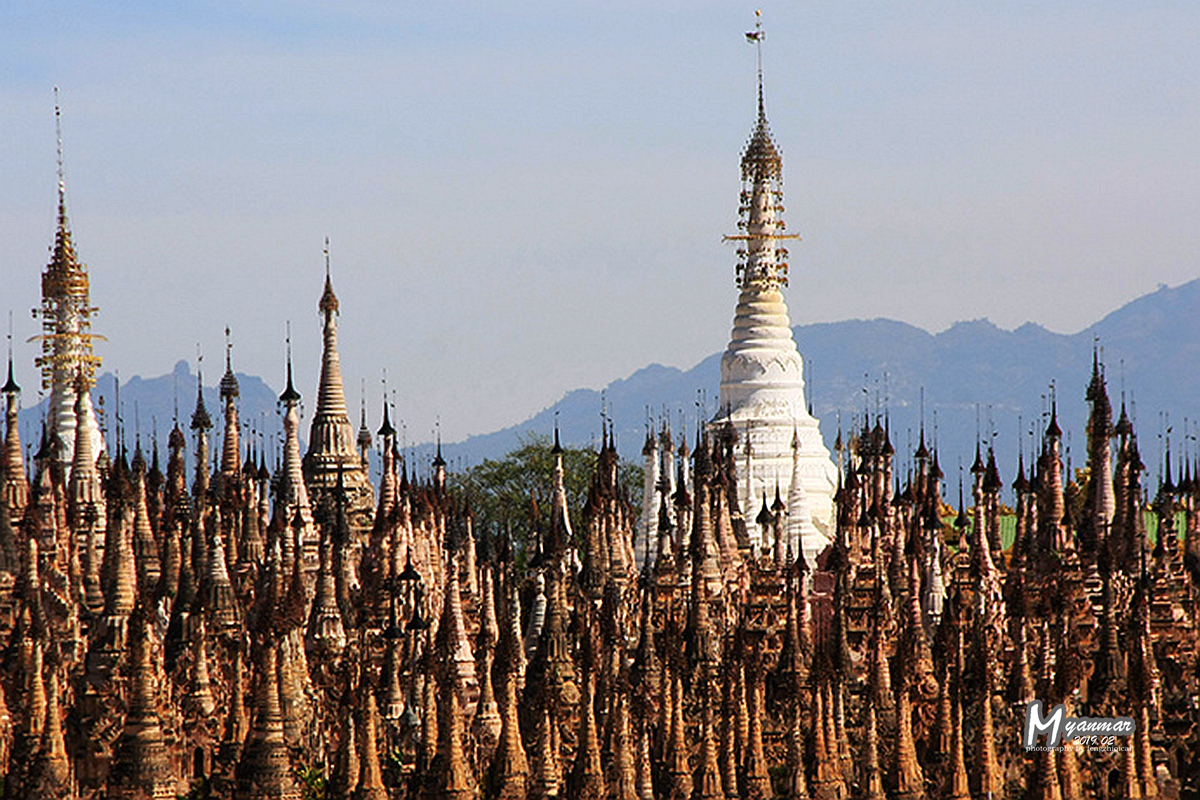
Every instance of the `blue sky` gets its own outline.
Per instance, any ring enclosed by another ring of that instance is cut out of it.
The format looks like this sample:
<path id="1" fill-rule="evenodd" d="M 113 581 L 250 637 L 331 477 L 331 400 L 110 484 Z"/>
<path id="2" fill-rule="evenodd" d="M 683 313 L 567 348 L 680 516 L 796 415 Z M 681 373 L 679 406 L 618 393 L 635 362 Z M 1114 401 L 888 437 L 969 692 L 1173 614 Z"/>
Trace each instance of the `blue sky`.
<path id="1" fill-rule="evenodd" d="M 600 386 L 653 361 L 686 368 L 726 344 L 735 301 L 733 251 L 719 237 L 736 229 L 739 154 L 754 120 L 754 53 L 741 34 L 753 26 L 755 6 L 726 3 L 388 3 L 48 3 L 0 4 L 0 309 L 14 312 L 18 380 L 35 402 L 31 309 L 53 235 L 55 191 L 53 85 L 61 86 L 69 211 L 81 258 L 90 266 L 104 368 L 150 377 L 203 349 L 214 372 L 226 324 L 233 328 L 235 367 L 281 382 L 286 321 L 292 321 L 298 388 L 312 401 L 319 359 L 323 237 L 331 237 L 334 283 L 341 300 L 342 360 L 354 408 L 364 379 L 372 419 L 376 418 L 383 370 L 414 436 L 440 420 L 448 439 L 522 420 L 575 387 Z M 790 308 L 795 323 L 884 316 L 939 330 L 958 320 L 985 317 L 1010 328 L 1029 320 L 1071 333 L 1140 294 L 1198 277 L 1200 192 L 1200 8 L 1192 3 L 816 3 L 763 5 L 768 115 L 785 159 L 786 219 L 805 241 L 792 248 Z"/>

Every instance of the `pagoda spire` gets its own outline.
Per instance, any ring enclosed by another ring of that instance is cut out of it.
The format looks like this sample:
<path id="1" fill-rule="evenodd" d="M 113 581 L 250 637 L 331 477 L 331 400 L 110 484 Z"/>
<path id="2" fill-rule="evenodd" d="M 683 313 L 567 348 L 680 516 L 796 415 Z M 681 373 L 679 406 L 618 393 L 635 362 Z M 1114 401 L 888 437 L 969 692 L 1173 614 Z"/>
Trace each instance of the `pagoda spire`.
<path id="1" fill-rule="evenodd" d="M 286 387 L 279 400 L 284 406 L 284 425 L 285 439 L 283 461 L 277 494 L 278 512 L 282 512 L 284 527 L 300 521 L 301 543 L 310 547 L 316 544 L 313 540 L 313 518 L 307 488 L 303 477 L 298 435 L 299 423 L 298 407 L 301 397 L 294 387 L 290 337 L 289 333 L 287 348 L 287 378 Z"/>
<path id="2" fill-rule="evenodd" d="M 379 757 L 378 736 L 378 711 L 374 693 L 367 687 L 361 687 L 360 728 L 361 756 L 359 760 L 359 773 L 357 786 L 353 797 L 357 800 L 386 800 L 388 795 L 383 783 L 382 768 Z"/>
<path id="3" fill-rule="evenodd" d="M 225 426 L 221 462 L 221 475 L 224 482 L 223 491 L 227 497 L 235 493 L 241 471 L 238 414 L 236 402 L 239 396 L 239 387 L 237 379 L 232 370 L 231 361 L 232 344 L 230 340 L 230 329 L 225 327 L 226 345 L 226 370 L 220 382 L 220 395 L 224 408 L 224 416 Z"/>
<path id="4" fill-rule="evenodd" d="M 489 764 L 500 736 L 502 724 L 499 707 L 496 698 L 492 672 L 495 646 L 499 636 L 499 628 L 496 617 L 491 563 L 485 563 L 480 566 L 481 590 L 481 620 L 477 640 L 477 673 L 480 687 L 473 727 L 473 732 L 477 745 L 478 761 L 482 764 Z"/>
<path id="5" fill-rule="evenodd" d="M 212 421 L 205 404 L 203 396 L 202 355 L 197 361 L 197 401 L 191 418 L 190 427 L 196 437 L 196 475 L 193 487 L 193 495 L 196 499 L 198 506 L 203 504 L 209 485 L 209 468 L 208 464 L 209 454 L 208 432 L 212 429 Z"/>
<path id="6" fill-rule="evenodd" d="M 5 411 L 6 427 L 2 454 L 0 454 L 0 504 L 8 516 L 8 520 L 14 529 L 19 526 L 29 501 L 29 483 L 25 468 L 19 432 L 19 403 L 20 389 L 13 377 L 12 345 L 10 332 L 9 339 L 7 380 L 0 390 L 5 396 Z"/>
<path id="7" fill-rule="evenodd" d="M 86 544 L 84 585 L 87 589 L 87 603 L 94 611 L 101 611 L 105 600 L 100 587 L 101 557 L 100 551 L 107 527 L 107 509 L 100 477 L 96 469 L 92 446 L 93 441 L 84 427 L 75 427 L 75 445 L 72 457 L 72 468 L 67 488 L 67 521 L 74 529 L 77 536 L 82 536 Z M 81 413 L 88 404 L 86 392 L 75 395 L 75 409 Z M 86 380 L 80 371 L 77 386 L 85 386 Z"/>
<path id="8" fill-rule="evenodd" d="M 805 395 L 804 363 L 792 334 L 788 309 L 781 290 L 788 285 L 787 240 L 798 240 L 800 236 L 787 233 L 783 218 L 782 159 L 766 117 L 761 64 L 761 45 L 765 37 L 759 17 L 754 31 L 745 35 L 758 49 L 758 88 L 756 121 L 740 162 L 742 189 L 740 194 L 738 232 L 723 238 L 737 244 L 736 282 L 739 292 L 730 341 L 721 361 L 720 411 L 711 424 L 714 428 L 728 424 L 754 448 L 754 459 L 735 463 L 737 499 L 743 512 L 782 475 L 795 474 L 791 442 L 798 437 L 808 517 L 814 530 L 809 531 L 802 514 L 796 516 L 792 536 L 804 529 L 806 557 L 812 558 L 830 542 L 833 522 L 833 497 L 838 473 L 822 440 L 818 422 L 809 411 Z M 749 531 L 752 545 L 759 545 L 757 531 Z"/>
<path id="9" fill-rule="evenodd" d="M 714 691 L 710 684 L 702 685 L 699 693 L 701 697 L 701 735 L 699 764 L 695 772 L 693 783 L 693 797 L 699 800 L 723 800 L 726 796 L 722 785 L 718 755 L 718 745 L 714 722 L 713 697 Z"/>
<path id="10" fill-rule="evenodd" d="M 310 429 L 308 450 L 304 458 L 304 476 L 312 494 L 312 500 L 319 508 L 330 497 L 338 480 L 338 472 L 343 469 L 351 519 L 358 520 L 354 527 L 364 527 L 364 518 L 368 520 L 374 508 L 374 498 L 362 456 L 358 449 L 358 438 L 349 420 L 337 340 L 338 320 L 340 304 L 332 285 L 330 266 L 329 238 L 324 245 L 325 269 L 325 284 L 317 306 L 322 318 L 323 350 L 316 406 Z"/>
<path id="11" fill-rule="evenodd" d="M 437 727 L 439 734 L 437 754 L 440 761 L 436 776 L 437 786 L 435 796 L 447 800 L 477 796 L 463 748 L 462 735 L 463 697 L 470 685 L 474 687 L 474 661 L 465 635 L 457 575 L 459 567 L 456 554 L 452 554 L 447 567 L 448 581 L 444 589 L 443 609 L 436 639 L 436 648 L 440 696 L 437 704 L 439 716 Z"/>
<path id="12" fill-rule="evenodd" d="M 122 733 L 115 746 L 112 766 L 109 777 L 109 796 L 115 798 L 149 798 L 170 797 L 175 794 L 175 787 L 162 726 L 156 703 L 159 689 L 154 676 L 154 647 L 151 629 L 153 622 L 145 606 L 139 606 L 132 624 L 131 660 L 132 666 L 130 706 Z"/>
<path id="13" fill-rule="evenodd" d="M 33 778 L 30 796 L 68 796 L 72 783 L 71 764 L 65 745 L 64 733 L 59 705 L 61 696 L 58 669 L 51 667 L 45 679 L 45 722 L 42 732 L 42 742 L 32 765 Z M 35 679 L 40 683 L 43 677 L 39 676 Z"/>
<path id="14" fill-rule="evenodd" d="M 284 798 L 288 800 L 300 800 L 301 793 L 292 775 L 284 733 L 284 724 L 280 701 L 276 643 L 265 642 L 259 645 L 259 666 L 253 725 L 247 738 L 236 772 L 237 796 Z"/>
<path id="15" fill-rule="evenodd" d="M 338 603 L 333 562 L 333 533 L 331 525 L 323 524 L 320 531 L 319 562 L 316 584 L 316 592 L 311 608 L 305 636 L 305 643 L 313 656 L 319 658 L 336 657 L 346 645 L 346 635 Z"/>
<path id="16" fill-rule="evenodd" d="M 682 707 L 683 703 L 683 695 L 682 684 L 678 675 L 673 675 L 673 681 L 670 688 L 671 698 L 671 707 L 670 716 L 666 723 L 669 730 L 664 747 L 663 766 L 668 798 L 686 798 L 692 796 L 694 785 L 688 755 L 689 748 L 686 738 Z"/>
<path id="17" fill-rule="evenodd" d="M 51 391 L 48 409 L 47 424 L 58 462 L 65 467 L 71 462 L 77 421 L 83 425 L 96 458 L 105 450 L 105 444 L 91 405 L 89 390 L 94 382 L 94 373 L 101 360 L 92 351 L 91 317 L 97 310 L 91 306 L 87 266 L 78 261 L 66 212 L 64 166 L 61 126 L 61 111 L 55 86 L 55 118 L 57 145 L 58 204 L 56 233 L 50 261 L 42 275 L 42 304 L 36 315 L 42 319 L 42 355 L 35 360 L 42 371 L 42 387 Z M 80 381 L 86 401 L 81 416 L 75 407 Z"/>
<path id="18" fill-rule="evenodd" d="M 369 469 L 369 452 L 373 442 L 371 433 L 367 423 L 365 380 L 363 380 L 362 395 L 360 399 L 360 426 L 358 430 L 356 441 L 364 470 Z"/>
<path id="19" fill-rule="evenodd" d="M 495 659 L 495 671 L 499 677 L 499 706 L 501 721 L 500 735 L 488 775 L 486 796 L 508 800 L 525 800 L 530 777 L 528 760 L 521 736 L 518 703 L 521 686 L 524 654 L 519 631 L 520 618 L 519 599 L 515 581 L 509 579 L 511 593 L 505 606 L 506 622 L 500 627 Z"/>
<path id="20" fill-rule="evenodd" d="M 1079 530 L 1081 547 L 1094 559 L 1101 547 L 1107 545 L 1107 535 L 1115 517 L 1116 505 L 1111 441 L 1114 434 L 1111 403 L 1108 396 L 1104 373 L 1099 358 L 1098 348 L 1094 345 L 1092 375 L 1086 393 L 1086 399 L 1092 407 L 1087 427 L 1088 463 L 1089 478 L 1086 490 L 1084 511 Z"/>

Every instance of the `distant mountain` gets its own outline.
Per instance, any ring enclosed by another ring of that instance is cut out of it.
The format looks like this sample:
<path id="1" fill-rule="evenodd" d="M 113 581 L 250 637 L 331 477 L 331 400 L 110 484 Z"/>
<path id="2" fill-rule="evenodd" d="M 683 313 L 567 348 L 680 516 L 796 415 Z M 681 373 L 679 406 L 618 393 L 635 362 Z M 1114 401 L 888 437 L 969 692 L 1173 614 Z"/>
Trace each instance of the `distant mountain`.
<path id="1" fill-rule="evenodd" d="M 191 465 L 193 446 L 190 431 L 190 422 L 196 403 L 198 380 L 186 361 L 177 362 L 172 373 L 148 379 L 137 376 L 122 380 L 118 396 L 116 376 L 106 372 L 97 379 L 93 394 L 110 447 L 115 442 L 119 399 L 121 427 L 125 430 L 127 446 L 132 450 L 139 431 L 142 445 L 149 461 L 152 435 L 156 431 L 164 470 L 168 434 L 173 426 L 177 407 L 179 426 L 188 434 L 189 448 L 188 458 Z M 277 418 L 277 392 L 259 377 L 236 373 L 239 384 L 239 418 L 243 425 L 269 434 L 265 444 L 268 458 L 279 449 L 276 442 L 281 425 Z M 20 425 L 23 444 L 36 448 L 47 399 L 20 412 Z M 203 388 L 204 403 L 214 426 L 214 434 L 221 434 L 224 428 L 223 409 L 216 384 L 219 374 L 207 376 L 214 384 Z M 219 452 L 219 438 L 209 448 Z"/>
<path id="2" fill-rule="evenodd" d="M 1151 478 L 1157 477 L 1162 461 L 1162 435 L 1170 425 L 1176 466 L 1186 453 L 1200 457 L 1200 448 L 1185 439 L 1185 420 L 1190 431 L 1200 414 L 1200 286 L 1200 280 L 1142 296 L 1074 335 L 1057 334 L 1031 322 L 1009 332 L 984 319 L 960 322 L 936 335 L 906 323 L 883 319 L 855 320 L 799 326 L 793 330 L 806 364 L 809 400 L 831 450 L 840 423 L 847 434 L 865 413 L 887 413 L 901 468 L 917 445 L 923 389 L 926 437 L 938 443 L 949 492 L 954 493 L 958 465 L 971 466 L 978 432 L 986 444 L 991 431 L 1004 482 L 1010 484 L 1015 474 L 1019 439 L 1027 453 L 1048 419 L 1052 383 L 1056 388 L 1058 414 L 1075 467 L 1083 465 L 1087 408 L 1083 395 L 1090 376 L 1094 343 L 1100 348 L 1115 411 L 1119 411 L 1124 386 Z M 550 435 L 557 420 L 564 444 L 593 445 L 600 434 L 602 406 L 614 423 L 620 452 L 627 458 L 639 459 L 648 419 L 668 419 L 677 439 L 685 431 L 692 443 L 698 415 L 709 419 L 717 408 L 720 352 L 685 370 L 652 364 L 599 390 L 577 389 L 518 425 L 442 446 L 452 468 L 502 456 L 530 434 Z M 177 396 L 180 424 L 187 430 L 195 403 L 196 377 L 182 360 L 171 374 L 149 379 L 136 376 L 121 383 L 120 401 L 129 445 L 138 426 L 146 446 L 154 419 L 164 451 Z M 239 374 L 241 420 L 267 433 L 266 452 L 271 462 L 280 449 L 277 392 L 258 377 Z M 110 440 L 114 432 L 115 377 L 107 373 L 98 380 L 96 395 L 104 397 Z M 214 424 L 214 449 L 223 424 L 215 374 L 203 395 Z M 42 405 L 21 412 L 23 441 L 35 445 Z M 415 447 L 422 465 L 433 454 L 431 445 Z"/>
<path id="3" fill-rule="evenodd" d="M 1004 481 L 1009 485 L 1015 473 L 1019 438 L 1028 454 L 1034 438 L 1030 432 L 1044 430 L 1054 384 L 1060 425 L 1066 433 L 1073 467 L 1083 465 L 1087 411 L 1084 394 L 1091 372 L 1093 345 L 1100 347 L 1115 411 L 1119 411 L 1123 384 L 1138 431 L 1143 457 L 1153 478 L 1161 465 L 1160 434 L 1170 422 L 1177 466 L 1185 450 L 1184 421 L 1200 418 L 1200 279 L 1175 288 L 1163 287 L 1130 303 L 1074 335 L 1057 334 L 1031 322 L 1009 332 L 986 320 L 962 321 L 935 335 L 906 323 L 883 319 L 846 321 L 795 327 L 794 334 L 806 363 L 809 399 L 831 449 L 840 423 L 847 431 L 868 411 L 889 414 L 893 443 L 901 455 L 915 450 L 920 427 L 921 394 L 924 389 L 926 436 L 939 444 L 941 463 L 952 492 L 959 462 L 970 469 L 978 431 L 985 443 L 991 430 Z M 447 456 L 471 463 L 501 455 L 513 448 L 523 434 L 552 432 L 556 415 L 564 441 L 585 445 L 598 437 L 602 398 L 615 425 L 622 455 L 637 459 L 649 414 L 661 421 L 664 409 L 678 440 L 681 418 L 688 436 L 694 435 L 699 393 L 707 393 L 706 419 L 716 410 L 720 352 L 685 371 L 654 363 L 599 390 L 575 390 L 522 423 L 444 447 Z"/>

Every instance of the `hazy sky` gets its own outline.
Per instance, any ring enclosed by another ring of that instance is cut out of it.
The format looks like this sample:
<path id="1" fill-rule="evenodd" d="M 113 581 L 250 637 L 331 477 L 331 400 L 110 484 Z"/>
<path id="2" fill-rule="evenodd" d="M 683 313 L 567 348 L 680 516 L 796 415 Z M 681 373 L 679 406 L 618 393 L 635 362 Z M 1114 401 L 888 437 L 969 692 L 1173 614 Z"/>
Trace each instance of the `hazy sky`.
<path id="1" fill-rule="evenodd" d="M 411 435 L 421 438 L 439 414 L 447 440 L 517 422 L 577 387 L 597 387 L 653 361 L 685 368 L 725 346 L 736 299 L 733 249 L 720 240 L 737 226 L 738 158 L 754 120 L 753 3 L 441 2 L 0 2 L 0 310 L 13 309 L 18 380 L 36 403 L 32 309 L 53 236 L 55 192 L 54 84 L 61 86 L 69 212 L 80 256 L 90 266 L 105 371 L 156 376 L 203 347 L 209 377 L 219 372 L 224 326 L 233 328 L 235 368 L 282 383 L 285 321 L 292 322 L 298 388 L 312 404 L 319 364 L 322 239 L 331 237 L 333 280 L 341 302 L 341 355 L 355 422 L 363 378 L 375 428 L 384 368 Z M 1032 320 L 1059 332 L 1073 332 L 1160 283 L 1179 284 L 1200 274 L 1200 4 L 1142 2 L 837 2 L 762 4 L 768 117 L 785 158 L 787 221 L 805 240 L 793 247 L 789 302 L 794 323 L 886 316 L 938 331 L 959 319 L 987 317 L 1007 328 Z"/>

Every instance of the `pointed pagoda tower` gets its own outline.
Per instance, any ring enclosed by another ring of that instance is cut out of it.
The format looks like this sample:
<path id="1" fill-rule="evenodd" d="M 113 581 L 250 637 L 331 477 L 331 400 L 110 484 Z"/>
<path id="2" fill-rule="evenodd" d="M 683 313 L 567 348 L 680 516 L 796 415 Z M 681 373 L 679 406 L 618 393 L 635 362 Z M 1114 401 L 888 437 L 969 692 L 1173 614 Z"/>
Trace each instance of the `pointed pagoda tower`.
<path id="1" fill-rule="evenodd" d="M 76 423 L 85 426 L 94 456 L 98 458 L 106 447 L 87 391 L 94 383 L 94 373 L 101 360 L 92 351 L 91 316 L 97 309 L 90 305 L 88 268 L 77 259 L 65 207 L 65 182 L 63 168 L 61 118 L 56 89 L 55 117 L 58 147 L 58 204 L 57 227 L 50 261 L 42 275 L 42 307 L 35 312 L 43 320 L 42 355 L 35 361 L 42 371 L 42 388 L 50 390 L 47 427 L 56 461 L 68 468 L 74 451 Z M 84 393 L 81 418 L 76 413 L 77 378 L 83 377 Z"/>
<path id="2" fill-rule="evenodd" d="M 830 542 L 837 471 L 814 418 L 808 411 L 804 391 L 803 362 L 793 337 L 782 290 L 787 284 L 787 252 L 783 242 L 800 237 L 786 234 L 782 213 L 782 160 L 768 126 L 764 102 L 761 61 L 762 22 L 746 37 L 759 47 L 757 121 L 741 160 L 740 233 L 724 238 L 739 243 L 737 277 L 739 292 L 731 339 L 721 361 L 720 410 L 711 424 L 715 430 L 731 422 L 747 452 L 735 460 L 740 510 L 748 514 L 755 498 L 774 490 L 776 483 L 793 475 L 800 480 L 813 526 L 803 525 L 803 551 L 809 563 Z M 793 440 L 797 445 L 793 464 Z"/>
<path id="3" fill-rule="evenodd" d="M 314 507 L 332 509 L 333 494 L 339 483 L 339 474 L 344 484 L 347 518 L 352 530 L 362 534 L 369 531 L 375 504 L 374 495 L 363 459 L 357 448 L 357 438 L 348 416 L 337 342 L 337 319 L 339 312 L 339 302 L 332 286 L 329 263 L 329 242 L 325 240 L 326 275 L 324 289 L 318 305 L 323 321 L 323 352 L 316 408 L 310 430 L 308 450 L 303 461 L 304 478 Z"/>
<path id="4" fill-rule="evenodd" d="M 29 500 L 30 487 L 23 458 L 18 424 L 20 387 L 14 380 L 10 334 L 7 379 L 0 391 L 5 397 L 5 437 L 0 456 L 0 505 L 4 506 L 9 516 L 9 523 L 19 527 Z"/>

